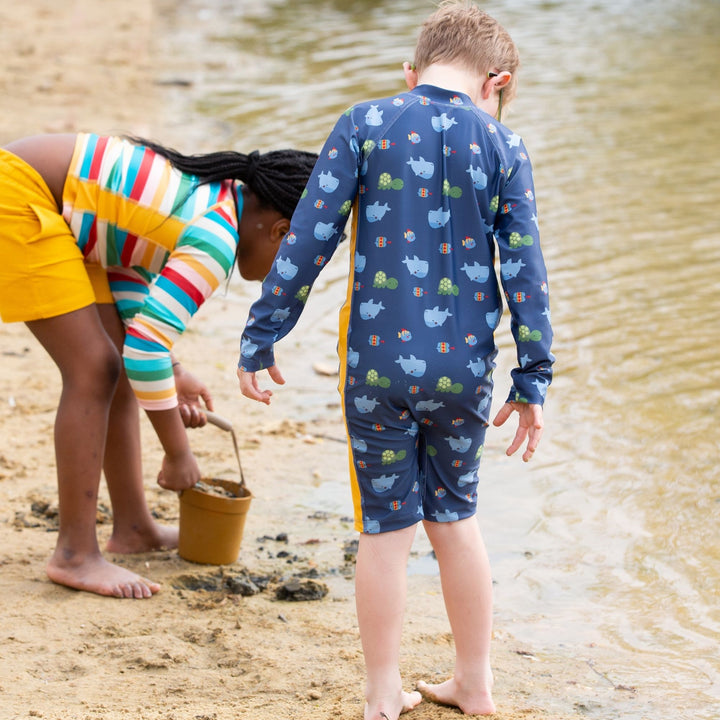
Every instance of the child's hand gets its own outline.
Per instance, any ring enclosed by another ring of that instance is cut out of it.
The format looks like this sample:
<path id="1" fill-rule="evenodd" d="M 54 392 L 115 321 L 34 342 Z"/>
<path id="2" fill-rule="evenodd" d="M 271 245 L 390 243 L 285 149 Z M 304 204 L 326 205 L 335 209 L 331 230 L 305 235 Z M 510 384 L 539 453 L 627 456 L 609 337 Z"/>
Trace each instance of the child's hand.
<path id="1" fill-rule="evenodd" d="M 255 372 L 249 372 L 238 367 L 237 374 L 242 394 L 249 398 L 269 405 L 271 397 L 273 393 L 269 390 L 261 390 L 258 385 Z M 269 375 L 274 382 L 281 385 L 286 382 L 277 366 L 274 365 L 267 368 Z"/>
<path id="2" fill-rule="evenodd" d="M 527 447 L 522 457 L 523 461 L 528 462 L 532 457 L 539 443 L 543 430 L 543 415 L 542 406 L 537 404 L 511 402 L 505 404 L 497 414 L 493 422 L 494 426 L 502 426 L 515 410 L 519 415 L 518 429 L 511 444 L 506 451 L 506 455 L 512 455 L 520 448 L 527 437 Z"/>
<path id="3" fill-rule="evenodd" d="M 179 411 L 185 427 L 195 428 L 204 426 L 207 421 L 203 408 L 200 403 L 201 398 L 208 410 L 213 411 L 213 401 L 209 390 L 205 384 L 185 369 L 178 363 L 174 368 L 174 375 L 178 399 Z"/>
<path id="4" fill-rule="evenodd" d="M 160 486 L 166 489 L 177 491 L 188 489 L 194 486 L 201 478 L 201 474 L 195 458 L 192 451 L 188 450 L 178 455 L 171 456 L 166 453 L 163 458 L 161 470 L 158 475 L 157 481 Z"/>

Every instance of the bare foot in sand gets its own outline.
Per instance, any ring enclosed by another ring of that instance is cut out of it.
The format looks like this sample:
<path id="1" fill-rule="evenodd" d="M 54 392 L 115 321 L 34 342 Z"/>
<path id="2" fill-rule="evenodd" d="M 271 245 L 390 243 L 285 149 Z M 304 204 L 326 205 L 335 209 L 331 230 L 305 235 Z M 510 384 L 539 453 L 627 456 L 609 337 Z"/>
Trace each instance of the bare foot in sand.
<path id="1" fill-rule="evenodd" d="M 419 692 L 415 691 L 410 693 L 402 691 L 395 701 L 389 700 L 382 700 L 374 704 L 372 708 L 370 702 L 366 702 L 364 713 L 364 720 L 396 720 L 402 714 L 411 711 L 422 701 L 422 697 Z"/>
<path id="2" fill-rule="evenodd" d="M 120 598 L 148 598 L 160 590 L 160 585 L 144 578 L 126 569 L 108 562 L 99 554 L 87 556 L 80 560 L 76 559 L 69 561 L 63 558 L 60 552 L 56 550 L 46 566 L 47 575 L 53 582 L 79 590 Z"/>
<path id="3" fill-rule="evenodd" d="M 417 688 L 424 698 L 433 702 L 458 708 L 464 713 L 470 715 L 490 715 L 496 712 L 490 689 L 478 691 L 475 686 L 471 690 L 462 687 L 455 679 L 452 678 L 440 684 L 429 684 L 422 681 L 417 683 Z"/>
<path id="4" fill-rule="evenodd" d="M 178 527 L 164 526 L 153 523 L 145 528 L 134 526 L 126 529 L 114 528 L 112 534 L 107 543 L 106 548 L 108 552 L 120 554 L 129 554 L 174 549 L 178 547 Z"/>

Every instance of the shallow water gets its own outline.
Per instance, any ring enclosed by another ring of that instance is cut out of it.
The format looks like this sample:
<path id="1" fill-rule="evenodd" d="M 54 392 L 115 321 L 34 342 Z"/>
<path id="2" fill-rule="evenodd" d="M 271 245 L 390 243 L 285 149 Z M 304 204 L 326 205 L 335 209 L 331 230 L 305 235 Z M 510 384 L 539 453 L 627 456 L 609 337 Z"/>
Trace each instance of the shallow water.
<path id="1" fill-rule="evenodd" d="M 650 701 L 627 700 L 620 717 L 709 720 L 720 716 L 720 475 L 718 468 L 720 377 L 720 222 L 716 205 L 720 189 L 720 49 L 720 4 L 716 1 L 508 1 L 484 5 L 514 36 L 523 58 L 519 94 L 506 120 L 524 139 L 534 160 L 542 239 L 549 268 L 557 366 L 546 409 L 547 435 L 530 467 L 504 455 L 508 432 L 491 431 L 482 471 L 480 518 L 495 573 L 497 622 L 536 647 L 577 655 L 594 646 L 613 658 L 612 682 L 641 688 Z M 433 4 L 406 0 L 302 0 L 267 2 L 190 0 L 161 6 L 159 42 L 178 60 L 170 79 L 191 82 L 164 87 L 189 147 L 259 149 L 295 146 L 317 150 L 338 114 L 356 100 L 393 93 L 402 87 L 401 61 L 411 58 L 417 28 Z M 312 373 L 313 361 L 334 362 L 336 315 L 345 293 L 346 248 L 341 248 L 316 285 L 298 329 L 284 342 L 289 395 L 296 416 L 313 418 L 336 400 L 335 381 Z M 344 475 L 313 498 L 326 509 L 348 512 Z M 234 283 L 228 299 L 238 303 L 238 325 L 213 330 L 239 336 L 248 300 L 258 289 Z M 496 398 L 505 397 L 505 377 L 514 355 L 503 325 Z M 412 572 L 435 572 L 433 561 L 420 557 Z M 179 43 L 192 48 L 189 58 L 178 55 Z"/>

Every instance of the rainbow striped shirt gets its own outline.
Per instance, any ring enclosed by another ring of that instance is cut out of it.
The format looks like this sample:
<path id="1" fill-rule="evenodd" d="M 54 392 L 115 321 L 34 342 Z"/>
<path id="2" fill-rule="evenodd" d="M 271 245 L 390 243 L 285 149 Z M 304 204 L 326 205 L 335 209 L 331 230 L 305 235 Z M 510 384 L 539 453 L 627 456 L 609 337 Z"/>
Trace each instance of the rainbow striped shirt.
<path id="1" fill-rule="evenodd" d="M 126 372 L 141 407 L 147 410 L 162 410 L 177 407 L 177 401 L 170 351 L 191 317 L 227 276 L 233 264 L 238 238 L 238 215 L 235 206 L 233 181 L 197 186 L 198 178 L 174 168 L 167 159 L 147 148 L 122 138 L 80 133 L 77 139 L 63 194 L 63 216 L 70 227 L 87 262 L 106 268 L 111 291 L 127 330 L 123 356 Z M 242 193 L 237 193 L 238 211 L 242 210 Z"/>

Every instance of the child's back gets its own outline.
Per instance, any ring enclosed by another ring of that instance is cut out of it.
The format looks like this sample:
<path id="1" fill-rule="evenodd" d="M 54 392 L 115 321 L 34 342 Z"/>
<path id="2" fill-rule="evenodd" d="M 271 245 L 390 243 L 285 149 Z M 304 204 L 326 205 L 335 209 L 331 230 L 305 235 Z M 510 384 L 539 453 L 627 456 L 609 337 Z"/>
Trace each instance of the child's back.
<path id="1" fill-rule="evenodd" d="M 541 285 L 544 276 L 534 220 L 536 214 L 530 165 L 519 138 L 474 106 L 466 95 L 425 85 L 398 96 L 355 106 L 340 123 L 357 139 L 348 146 L 357 150 L 356 157 L 344 158 L 347 147 L 321 154 L 327 191 L 320 193 L 326 205 L 313 216 L 328 225 L 342 221 L 336 214 L 346 198 L 356 192 L 355 168 L 359 173 L 358 230 L 353 255 L 353 279 L 349 333 L 353 361 L 349 370 L 353 387 L 367 383 L 367 373 L 373 371 L 402 385 L 422 386 L 426 394 L 434 392 L 439 379 L 449 377 L 456 391 L 461 383 L 471 393 L 488 373 L 494 352 L 493 334 L 501 311 L 501 299 L 494 264 L 495 230 L 498 234 L 503 272 L 507 277 L 508 295 L 524 300 L 537 316 L 527 322 L 534 329 L 547 327 L 547 320 L 540 316 L 547 307 Z M 528 342 L 527 353 L 532 358 L 533 342 Z M 402 388 L 393 386 L 393 393 L 402 393 Z"/>

